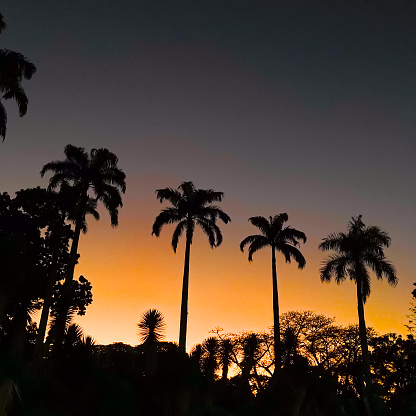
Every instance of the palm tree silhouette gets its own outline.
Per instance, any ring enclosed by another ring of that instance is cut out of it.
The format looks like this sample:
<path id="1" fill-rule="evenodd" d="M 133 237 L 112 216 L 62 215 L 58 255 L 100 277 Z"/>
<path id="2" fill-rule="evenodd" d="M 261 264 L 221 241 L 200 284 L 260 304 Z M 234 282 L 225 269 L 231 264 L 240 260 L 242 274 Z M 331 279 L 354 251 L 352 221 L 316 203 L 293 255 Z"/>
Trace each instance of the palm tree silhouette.
<path id="1" fill-rule="evenodd" d="M 230 217 L 217 206 L 211 204 L 214 202 L 221 202 L 224 194 L 211 189 L 205 190 L 195 188 L 193 182 L 183 182 L 176 190 L 169 188 L 160 189 L 156 190 L 156 194 L 161 203 L 165 200 L 169 201 L 173 207 L 164 208 L 156 218 L 153 225 L 152 233 L 158 237 L 164 224 L 178 223 L 172 237 L 172 248 L 176 254 L 176 251 L 179 239 L 183 232 L 186 231 L 186 243 L 184 267 L 180 322 L 179 350 L 185 353 L 186 347 L 186 339 L 188 304 L 189 270 L 190 256 L 190 250 L 196 225 L 200 226 L 208 238 L 211 247 L 217 247 L 222 243 L 223 239 L 221 231 L 216 222 L 218 217 L 225 223 L 231 221 Z"/>
<path id="2" fill-rule="evenodd" d="M 87 232 L 87 226 L 85 218 L 87 213 L 91 213 L 99 220 L 98 212 L 95 210 L 97 201 L 102 201 L 110 216 L 112 226 L 118 226 L 118 208 L 123 206 L 120 192 L 124 193 L 126 188 L 124 172 L 118 168 L 118 157 L 105 148 L 91 150 L 89 154 L 81 147 L 67 145 L 64 150 L 66 159 L 62 161 L 55 161 L 45 164 L 41 171 L 42 178 L 47 171 L 53 172 L 48 189 L 52 190 L 60 186 L 61 188 L 71 186 L 78 196 L 77 200 L 73 209 L 73 215 L 72 219 L 75 224 L 75 228 L 71 246 L 70 255 L 63 291 L 62 305 L 62 313 L 64 317 L 70 305 L 71 286 L 73 279 L 75 266 L 78 258 L 78 246 L 81 231 Z M 65 329 L 65 320 L 61 319 L 57 327 L 55 344 L 59 349 Z"/>
<path id="3" fill-rule="evenodd" d="M 377 279 L 382 279 L 384 275 L 390 285 L 397 285 L 396 270 L 392 263 L 385 259 L 383 247 L 389 247 L 391 240 L 387 233 L 375 226 L 366 227 L 360 216 L 352 218 L 347 227 L 347 233 L 336 233 L 328 235 L 319 246 L 321 251 L 332 250 L 336 253 L 331 254 L 328 259 L 324 261 L 320 270 L 320 277 L 322 282 L 330 282 L 333 277 L 339 285 L 348 277 L 356 283 L 359 321 L 359 331 L 362 354 L 364 380 L 367 386 L 371 386 L 371 379 L 366 327 L 364 313 L 364 304 L 370 294 L 370 281 L 369 268 L 376 274 Z M 365 405 L 369 414 L 370 410 L 366 401 L 365 390 L 363 385 Z"/>
<path id="4" fill-rule="evenodd" d="M 36 71 L 36 66 L 20 53 L 6 49 L 0 49 L 0 93 L 3 94 L 1 98 L 6 100 L 10 99 L 14 99 L 18 106 L 20 117 L 24 116 L 27 112 L 28 100 L 24 90 L 21 85 L 23 78 L 30 79 Z M 0 98 L 0 135 L 4 140 L 6 135 L 7 115 L 6 110 Z M 0 12 L 0 34 L 6 27 L 6 25 L 3 18 L 3 16 Z"/>
<path id="5" fill-rule="evenodd" d="M 248 260 L 252 262 L 252 255 L 258 250 L 268 246 L 272 248 L 272 271 L 273 295 L 274 342 L 275 360 L 275 366 L 276 370 L 280 370 L 281 362 L 280 331 L 278 294 L 275 250 L 281 252 L 285 257 L 286 262 L 290 263 L 293 258 L 298 264 L 299 270 L 305 267 L 306 261 L 302 254 L 297 247 L 299 244 L 299 239 L 306 243 L 306 237 L 304 233 L 289 226 L 284 227 L 284 223 L 288 220 L 288 216 L 285 212 L 273 217 L 270 216 L 268 220 L 264 217 L 260 216 L 249 218 L 249 221 L 260 230 L 262 234 L 252 235 L 245 238 L 240 244 L 241 251 L 244 251 L 244 246 L 249 245 L 248 254 Z"/>
<path id="6" fill-rule="evenodd" d="M 162 312 L 156 309 L 149 309 L 141 315 L 139 323 L 137 324 L 138 330 L 138 335 L 140 340 L 142 344 L 155 344 L 163 339 L 166 326 L 165 320 Z"/>

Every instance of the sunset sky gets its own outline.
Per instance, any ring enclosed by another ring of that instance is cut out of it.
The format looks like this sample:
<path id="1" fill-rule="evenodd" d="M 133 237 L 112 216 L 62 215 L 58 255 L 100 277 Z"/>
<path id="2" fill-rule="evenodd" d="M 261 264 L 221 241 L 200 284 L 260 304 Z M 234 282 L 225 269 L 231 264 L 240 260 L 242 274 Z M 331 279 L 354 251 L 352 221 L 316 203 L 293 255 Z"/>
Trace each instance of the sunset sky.
<path id="1" fill-rule="evenodd" d="M 225 242 L 213 251 L 201 231 L 197 231 L 191 252 L 188 328 L 188 350 L 218 325 L 228 332 L 268 330 L 272 323 L 271 252 L 257 252 L 251 265 L 239 248 L 240 241 L 257 230 L 247 221 L 250 216 L 289 213 L 289 224 L 305 233 L 308 239 L 301 249 L 308 263 L 303 271 L 277 257 L 279 292 L 281 311 L 310 310 L 335 318 L 338 324 L 358 323 L 355 286 L 349 281 L 341 285 L 320 283 L 318 267 L 327 254 L 317 251 L 318 244 L 328 233 L 344 231 L 351 216 L 362 214 L 365 225 L 377 225 L 390 234 L 392 245 L 385 253 L 397 268 L 399 283 L 394 289 L 373 276 L 371 294 L 366 306 L 366 323 L 381 332 L 404 332 L 416 271 L 416 8 L 411 1 L 329 0 L 290 1 L 206 0 L 134 1 L 86 0 L 5 0 L 0 8 L 8 27 L 0 37 L 0 47 L 20 51 L 37 66 L 37 74 L 23 85 L 30 100 L 27 116 L 19 118 L 15 102 L 7 102 L 8 128 L 6 140 L 0 144 L 0 192 L 13 193 L 23 188 L 48 185 L 48 175 L 41 179 L 39 173 L 45 162 L 63 159 L 65 144 L 94 148 L 105 147 L 116 154 L 127 177 L 127 189 L 116 229 L 102 208 L 100 222 L 89 219 L 89 232 L 81 237 L 76 277 L 82 274 L 93 284 L 93 303 L 77 322 L 100 343 L 122 342 L 138 344 L 136 325 L 142 312 L 149 308 L 160 308 L 167 320 L 166 340 L 178 342 L 180 303 L 184 254 L 184 240 L 175 255 L 170 245 L 173 226 L 166 226 L 158 239 L 150 234 L 154 219 L 164 206 L 155 198 L 155 190 L 190 180 L 199 188 L 211 188 L 225 193 L 221 208 L 231 216 L 232 222 L 221 226 Z"/>

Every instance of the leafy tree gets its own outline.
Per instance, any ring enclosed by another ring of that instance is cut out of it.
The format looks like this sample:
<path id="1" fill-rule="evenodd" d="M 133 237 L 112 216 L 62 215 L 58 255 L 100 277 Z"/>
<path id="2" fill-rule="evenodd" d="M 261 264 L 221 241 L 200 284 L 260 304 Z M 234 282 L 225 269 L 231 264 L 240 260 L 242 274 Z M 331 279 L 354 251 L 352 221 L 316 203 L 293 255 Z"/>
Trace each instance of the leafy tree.
<path id="1" fill-rule="evenodd" d="M 196 189 L 192 182 L 183 182 L 176 190 L 169 188 L 165 188 L 156 190 L 156 194 L 161 203 L 166 200 L 170 202 L 173 206 L 163 209 L 156 218 L 153 225 L 152 233 L 158 237 L 164 224 L 178 223 L 172 237 L 172 247 L 175 253 L 177 248 L 178 242 L 180 237 L 185 230 L 186 234 L 186 242 L 182 294 L 180 325 L 179 350 L 185 353 L 186 347 L 186 338 L 188 306 L 189 270 L 190 258 L 190 251 L 196 224 L 200 227 L 207 236 L 211 247 L 217 247 L 222 243 L 223 239 L 221 231 L 216 222 L 218 217 L 225 223 L 231 221 L 230 217 L 217 206 L 211 204 L 214 202 L 221 202 L 223 197 L 223 193 L 211 190 Z"/>
<path id="2" fill-rule="evenodd" d="M 371 343 L 372 351 L 370 358 L 374 376 L 373 377 L 381 391 L 381 395 L 391 405 L 398 399 L 394 398 L 412 384 L 415 386 L 416 382 L 416 340 L 410 335 L 405 338 L 392 333 L 381 336 L 372 338 L 370 342 Z"/>
<path id="3" fill-rule="evenodd" d="M 44 262 L 46 253 L 45 246 L 45 240 L 41 235 L 40 225 L 38 219 L 22 209 L 6 192 L 0 195 L 0 309 L 0 346 L 8 345 L 19 354 L 23 352 L 25 334 L 25 330 L 31 323 L 31 315 L 40 308 L 39 300 L 42 295 L 42 277 L 45 271 Z"/>
<path id="4" fill-rule="evenodd" d="M 397 285 L 396 271 L 392 263 L 386 260 L 383 247 L 389 247 L 391 240 L 387 233 L 375 226 L 366 227 L 360 216 L 352 218 L 347 227 L 347 233 L 329 234 L 318 247 L 321 251 L 333 250 L 334 252 L 323 264 L 320 270 L 320 277 L 323 282 L 330 282 L 333 277 L 338 284 L 343 282 L 347 276 L 356 283 L 360 338 L 363 363 L 363 374 L 365 383 L 368 388 L 371 384 L 370 366 L 366 327 L 364 313 L 364 304 L 370 294 L 370 278 L 369 269 L 373 271 L 379 280 L 385 276 L 390 285 Z M 366 388 L 362 385 L 364 403 L 367 413 L 371 413 L 365 392 Z"/>
<path id="5" fill-rule="evenodd" d="M 112 226 L 118 226 L 118 210 L 122 205 L 121 193 L 125 193 L 126 185 L 124 172 L 118 168 L 118 157 L 105 148 L 93 149 L 88 154 L 84 148 L 71 145 L 67 145 L 64 150 L 66 159 L 62 161 L 55 161 L 47 163 L 41 170 L 41 177 L 50 170 L 53 174 L 49 182 L 49 189 L 61 188 L 70 186 L 77 195 L 77 201 L 74 208 L 73 220 L 75 224 L 75 228 L 71 246 L 70 255 L 62 297 L 62 317 L 57 324 L 57 330 L 56 349 L 60 347 L 65 328 L 65 315 L 70 306 L 70 296 L 75 267 L 78 257 L 78 245 L 81 231 L 87 232 L 85 216 L 90 212 L 99 220 L 99 216 L 94 205 L 97 201 L 102 201 L 110 216 Z"/>
<path id="6" fill-rule="evenodd" d="M 268 220 L 262 216 L 252 217 L 248 220 L 261 231 L 261 234 L 251 235 L 247 237 L 241 242 L 240 247 L 241 251 L 244 251 L 244 246 L 249 245 L 248 254 L 248 258 L 251 263 L 252 257 L 255 252 L 265 247 L 270 247 L 272 254 L 272 272 L 273 296 L 274 343 L 275 359 L 275 366 L 276 370 L 280 369 L 281 362 L 280 332 L 278 290 L 276 266 L 276 250 L 280 252 L 284 255 L 286 262 L 290 263 L 292 258 L 296 261 L 300 270 L 305 267 L 306 261 L 302 254 L 297 247 L 299 246 L 299 239 L 306 243 L 306 237 L 304 233 L 289 226 L 284 227 L 284 223 L 288 221 L 288 215 L 284 213 L 272 217 L 270 216 Z"/>
<path id="7" fill-rule="evenodd" d="M 30 79 L 36 71 L 35 65 L 29 61 L 26 57 L 19 53 L 8 49 L 0 49 L 0 92 L 2 95 L 2 99 L 7 100 L 12 99 L 16 101 L 19 111 L 19 115 L 22 117 L 27 113 L 28 99 L 24 90 L 21 85 L 23 79 Z M 4 140 L 6 136 L 7 112 L 0 98 L 0 135 Z M 6 27 L 6 25 L 2 14 L 0 12 L 0 34 Z"/>
<path id="8" fill-rule="evenodd" d="M 56 193 L 39 187 L 17 191 L 15 200 L 18 207 L 25 211 L 30 213 L 32 217 L 37 219 L 39 223 L 39 227 L 43 229 L 44 235 L 45 252 L 43 262 L 45 269 L 45 275 L 43 281 L 43 292 L 41 297 L 43 298 L 42 310 L 33 358 L 41 358 L 43 354 L 45 336 L 53 294 L 55 284 L 60 280 L 64 278 L 69 256 L 68 250 L 69 244 L 69 240 L 72 236 L 72 232 L 70 226 L 66 224 L 67 213 L 69 206 L 73 205 L 74 201 L 67 192 Z M 67 209 L 62 208 L 66 205 Z"/>

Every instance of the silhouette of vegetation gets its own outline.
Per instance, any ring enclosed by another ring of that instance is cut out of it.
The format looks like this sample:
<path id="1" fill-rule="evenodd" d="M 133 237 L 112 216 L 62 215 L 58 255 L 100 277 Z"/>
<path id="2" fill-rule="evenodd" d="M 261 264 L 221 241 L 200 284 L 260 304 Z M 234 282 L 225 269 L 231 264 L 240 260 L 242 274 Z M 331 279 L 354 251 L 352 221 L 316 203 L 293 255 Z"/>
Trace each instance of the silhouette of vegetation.
<path id="1" fill-rule="evenodd" d="M 162 313 L 156 309 L 150 309 L 143 313 L 138 324 L 137 323 L 139 339 L 142 343 L 153 344 L 161 341 L 164 337 L 164 333 L 166 328 L 166 324 Z"/>
<path id="2" fill-rule="evenodd" d="M 41 170 L 42 177 L 50 170 L 53 174 L 49 182 L 50 191 L 60 186 L 62 190 L 70 186 L 76 194 L 77 198 L 71 219 L 76 224 L 72 240 L 71 248 L 61 300 L 62 304 L 56 323 L 55 350 L 59 350 L 65 330 L 65 317 L 70 306 L 71 287 L 73 279 L 75 266 L 78 258 L 78 245 L 81 231 L 86 232 L 87 228 L 85 216 L 90 213 L 98 220 L 99 216 L 95 208 L 98 201 L 102 201 L 110 216 L 112 226 L 118 226 L 118 210 L 122 205 L 121 193 L 126 191 L 125 173 L 117 167 L 118 161 L 117 156 L 106 149 L 92 149 L 88 154 L 84 148 L 71 145 L 67 145 L 64 150 L 66 159 L 62 161 L 55 161 L 47 163 Z M 91 191 L 94 197 L 89 196 Z"/>
<path id="3" fill-rule="evenodd" d="M 66 160 L 45 165 L 43 172 L 53 171 L 49 189 L 35 188 L 18 191 L 14 199 L 6 193 L 0 194 L 0 415 L 107 415 L 176 416 L 213 415 L 226 416 L 281 415 L 314 416 L 362 416 L 371 413 L 378 416 L 409 416 L 416 413 L 416 342 L 412 335 L 379 334 L 364 325 L 363 305 L 369 294 L 369 271 L 373 271 L 379 279 L 385 276 L 392 285 L 397 281 L 394 267 L 385 258 L 383 249 L 391 244 L 389 237 L 377 227 L 366 227 L 359 216 L 351 220 L 346 233 L 330 234 L 320 245 L 320 249 L 335 251 L 321 266 L 321 279 L 327 282 L 333 278 L 339 283 L 349 276 L 357 285 L 359 325 L 337 326 L 334 319 L 309 311 L 291 311 L 274 318 L 277 323 L 267 332 L 224 333 L 220 327 L 212 330 L 210 336 L 193 347 L 189 355 L 185 353 L 186 336 L 186 322 L 180 322 L 185 333 L 181 346 L 164 340 L 166 325 L 162 311 L 150 308 L 140 316 L 137 326 L 139 344 L 135 346 L 119 343 L 99 345 L 74 321 L 75 315 L 84 315 L 92 301 L 92 285 L 83 275 L 74 280 L 74 267 L 78 260 L 77 246 L 81 231 L 87 231 L 87 214 L 98 218 L 97 203 L 101 199 L 110 213 L 113 225 L 117 224 L 117 216 L 125 186 L 125 174 L 117 168 L 117 158 L 104 148 L 87 154 L 83 148 L 66 147 Z M 182 232 L 187 234 L 184 278 L 189 279 L 189 256 L 194 230 L 197 225 L 207 234 L 211 247 L 219 246 L 223 238 L 215 221 L 220 217 L 226 224 L 231 218 L 212 203 L 222 200 L 222 192 L 195 189 L 191 182 L 185 182 L 176 190 L 165 188 L 157 191 L 158 199 L 172 202 L 155 220 L 152 231 L 158 236 L 164 224 L 178 223 L 171 241 L 175 251 Z M 248 236 L 239 247 L 249 246 L 249 261 L 256 251 L 266 246 L 272 247 L 272 278 L 277 282 L 275 250 L 282 252 L 287 262 L 293 259 L 303 268 L 306 262 L 297 246 L 307 239 L 302 232 L 286 226 L 287 214 L 281 214 L 271 218 L 255 217 L 249 219 L 263 234 Z M 187 282 L 181 306 L 187 305 Z M 42 311 L 38 327 L 33 314 Z M 365 353 L 368 358 L 368 368 L 363 366 Z"/>
<path id="4" fill-rule="evenodd" d="M 187 319 L 188 311 L 188 298 L 189 276 L 190 253 L 195 227 L 197 224 L 201 228 L 208 238 L 211 248 L 217 247 L 222 243 L 223 239 L 221 231 L 216 222 L 218 217 L 225 223 L 231 221 L 230 217 L 217 206 L 211 204 L 214 202 L 221 202 L 223 197 L 223 193 L 212 190 L 195 189 L 194 183 L 190 182 L 184 182 L 175 190 L 171 188 L 165 188 L 156 190 L 156 194 L 161 203 L 166 200 L 170 202 L 172 206 L 164 209 L 156 218 L 153 225 L 152 233 L 158 237 L 164 224 L 178 223 L 172 237 L 172 247 L 175 253 L 177 248 L 178 242 L 181 235 L 185 230 L 186 236 L 186 243 L 181 306 L 180 325 L 179 349 L 185 353 L 186 345 Z"/>
<path id="5" fill-rule="evenodd" d="M 410 314 L 406 316 L 410 319 L 409 320 L 408 322 L 405 326 L 409 332 L 409 333 L 413 335 L 415 334 L 416 324 L 416 289 L 412 290 L 412 295 L 413 299 L 411 303 L 411 307 L 409 309 Z M 412 285 L 416 286 L 416 282 Z"/>
<path id="6" fill-rule="evenodd" d="M 284 227 L 284 223 L 288 221 L 288 215 L 284 213 L 272 217 L 270 216 L 268 220 L 261 216 L 249 218 L 249 221 L 260 230 L 262 234 L 252 235 L 245 238 L 240 244 L 241 251 L 244 251 L 244 246 L 249 245 L 248 254 L 248 258 L 251 263 L 252 257 L 255 252 L 265 247 L 271 247 L 272 259 L 273 306 L 274 336 L 275 366 L 276 370 L 280 369 L 281 364 L 280 331 L 278 290 L 276 264 L 276 250 L 282 253 L 285 257 L 286 262 L 290 263 L 292 258 L 296 261 L 300 270 L 305 267 L 306 261 L 302 254 L 297 247 L 299 246 L 299 239 L 306 243 L 306 237 L 304 233 L 289 226 Z"/>
<path id="7" fill-rule="evenodd" d="M 347 227 L 347 233 L 329 234 L 318 247 L 322 251 L 331 250 L 335 252 L 323 264 L 320 271 L 320 277 L 323 282 L 329 282 L 333 277 L 338 284 L 343 282 L 347 276 L 356 283 L 361 351 L 362 351 L 363 377 L 364 381 L 361 390 L 367 413 L 372 414 L 367 397 L 367 391 L 371 384 L 370 363 L 366 327 L 364 313 L 364 304 L 370 294 L 370 280 L 369 267 L 376 275 L 377 279 L 382 279 L 384 275 L 390 285 L 397 285 L 397 278 L 395 268 L 385 257 L 383 247 L 390 247 L 390 237 L 378 227 L 374 226 L 366 227 L 360 216 L 352 218 Z"/>
<path id="8" fill-rule="evenodd" d="M 12 99 L 17 103 L 20 117 L 24 116 L 26 114 L 28 105 L 28 99 L 21 83 L 23 79 L 30 79 L 36 71 L 35 65 L 29 61 L 26 57 L 19 53 L 8 49 L 0 49 L 0 92 L 2 96 L 0 100 L 0 136 L 4 140 L 6 136 L 7 124 L 7 113 L 1 99 L 8 100 Z M 0 12 L 0 34 L 5 30 L 6 26 L 3 15 Z"/>

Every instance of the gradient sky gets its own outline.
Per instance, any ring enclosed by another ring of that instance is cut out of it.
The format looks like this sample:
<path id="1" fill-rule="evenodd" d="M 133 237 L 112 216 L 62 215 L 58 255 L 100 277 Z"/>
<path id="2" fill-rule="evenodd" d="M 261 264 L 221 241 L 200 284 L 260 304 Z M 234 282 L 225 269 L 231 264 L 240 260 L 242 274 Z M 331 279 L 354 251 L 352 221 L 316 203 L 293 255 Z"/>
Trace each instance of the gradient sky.
<path id="1" fill-rule="evenodd" d="M 309 241 L 301 248 L 308 262 L 303 271 L 277 257 L 281 311 L 310 309 L 334 318 L 339 324 L 357 323 L 355 288 L 351 282 L 322 284 L 319 279 L 319 263 L 327 256 L 316 249 L 327 234 L 344 230 L 351 216 L 361 214 L 366 225 L 377 225 L 390 234 L 393 245 L 385 253 L 397 267 L 399 283 L 395 289 L 374 279 L 366 310 L 367 323 L 382 332 L 403 332 L 416 273 L 416 53 L 416 9 L 412 2 L 387 0 L 233 1 L 182 1 L 4 0 L 0 10 L 9 26 L 0 38 L 0 46 L 19 51 L 37 65 L 38 73 L 24 85 L 30 101 L 27 115 L 20 119 L 14 102 L 6 103 L 9 117 L 7 139 L 0 146 L 1 191 L 12 193 L 24 187 L 47 186 L 48 178 L 41 179 L 38 172 L 47 161 L 64 159 L 63 148 L 68 143 L 88 149 L 106 147 L 119 156 L 119 165 L 127 174 L 127 190 L 117 229 L 113 229 L 105 212 L 98 224 L 91 217 L 89 232 L 80 239 L 80 261 L 75 273 L 92 281 L 94 300 L 85 317 L 76 319 L 100 344 L 121 341 L 137 345 L 136 325 L 142 312 L 151 307 L 160 309 L 166 316 L 168 341 L 178 340 L 184 241 L 175 255 L 169 244 L 174 227 L 166 227 L 159 238 L 150 236 L 153 220 L 163 206 L 155 199 L 155 188 L 176 187 L 183 181 L 192 180 L 198 188 L 212 188 L 226 193 L 221 207 L 233 218 L 231 223 L 223 226 L 224 244 L 212 251 L 204 235 L 198 231 L 192 248 L 189 301 L 188 348 L 207 337 L 211 329 L 219 325 L 227 332 L 267 330 L 272 324 L 272 290 L 270 252 L 257 252 L 251 265 L 239 250 L 240 241 L 257 230 L 247 222 L 249 216 L 289 213 L 289 224 L 305 232 Z"/>

